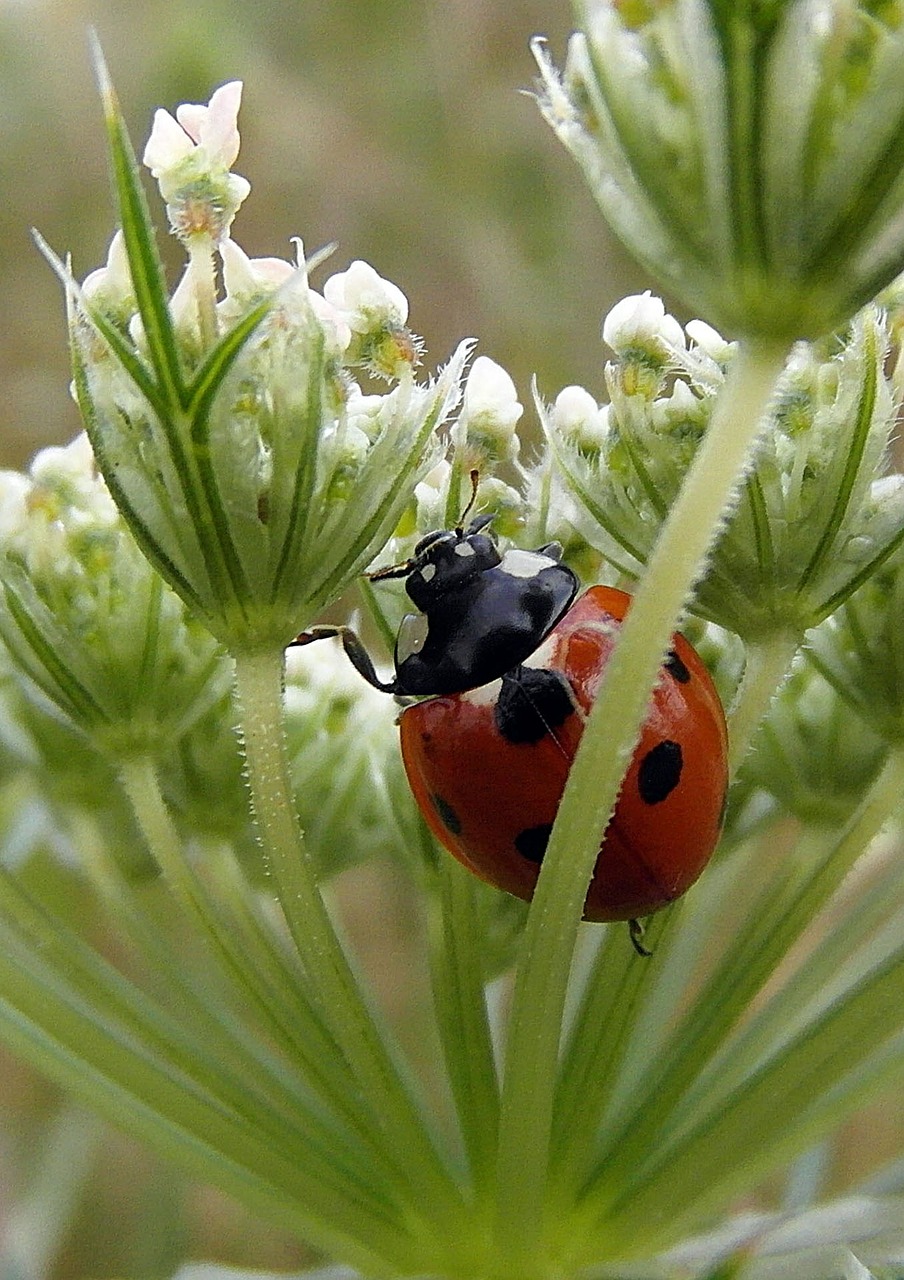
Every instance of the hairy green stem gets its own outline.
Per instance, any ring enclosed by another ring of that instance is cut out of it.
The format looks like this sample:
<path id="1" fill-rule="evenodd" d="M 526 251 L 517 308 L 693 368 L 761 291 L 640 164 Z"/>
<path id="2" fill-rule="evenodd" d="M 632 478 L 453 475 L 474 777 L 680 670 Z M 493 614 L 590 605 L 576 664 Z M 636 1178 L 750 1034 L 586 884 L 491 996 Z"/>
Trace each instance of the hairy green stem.
<path id="1" fill-rule="evenodd" d="M 507 1050 L 499 1149 L 497 1241 L 503 1256 L 522 1259 L 529 1276 L 543 1232 L 542 1214 L 561 1027 L 571 961 L 584 900 L 599 846 L 648 705 L 649 696 L 678 617 L 700 572 L 716 530 L 762 424 L 763 415 L 788 352 L 787 344 L 740 346 L 706 436 L 663 530 L 619 637 L 572 767 L 529 914 L 515 989 Z"/>
<path id="2" fill-rule="evenodd" d="M 377 1026 L 337 936 L 316 881 L 313 863 L 308 855 L 297 816 L 290 781 L 283 723 L 283 654 L 281 650 L 235 653 L 235 676 L 248 779 L 258 831 L 282 910 L 320 1011 L 360 1087 L 361 1095 L 385 1138 L 407 1169 L 411 1181 L 418 1189 L 417 1209 L 426 1216 L 436 1215 L 446 1223 L 461 1203 L 460 1193 L 440 1159 L 419 1110 Z"/>
<path id="3" fill-rule="evenodd" d="M 730 777 L 735 774 L 750 747 L 757 729 L 781 686 L 802 638 L 793 632 L 780 631 L 748 645 L 743 677 L 728 716 Z"/>

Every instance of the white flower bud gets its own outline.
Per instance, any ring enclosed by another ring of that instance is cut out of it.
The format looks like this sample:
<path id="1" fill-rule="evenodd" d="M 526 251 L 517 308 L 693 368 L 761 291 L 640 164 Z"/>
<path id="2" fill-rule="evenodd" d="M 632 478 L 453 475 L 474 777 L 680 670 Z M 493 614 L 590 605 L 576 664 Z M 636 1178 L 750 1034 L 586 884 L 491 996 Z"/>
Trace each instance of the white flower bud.
<path id="1" fill-rule="evenodd" d="M 383 328 L 398 328 L 405 325 L 408 315 L 408 300 L 399 288 L 380 276 L 368 263 L 356 259 L 346 271 L 334 274 L 325 282 L 323 296 L 343 317 L 353 332 L 360 334 Z"/>
<path id="2" fill-rule="evenodd" d="M 462 410 L 457 429 L 461 439 L 466 440 L 471 449 L 477 452 L 476 462 L 508 460 L 516 458 L 519 450 L 519 442 L 515 433 L 516 426 L 523 413 L 523 407 L 518 400 L 515 385 L 508 373 L 492 359 L 482 356 L 476 359 L 470 371 L 465 387 Z"/>
<path id="3" fill-rule="evenodd" d="M 663 301 L 648 291 L 624 298 L 611 309 L 603 324 L 603 339 L 618 356 L 643 351 L 661 360 L 673 348 L 683 351 L 686 347 L 684 332 L 676 319 L 666 312 Z"/>
<path id="4" fill-rule="evenodd" d="M 722 337 L 716 329 L 699 319 L 693 319 L 685 327 L 685 332 L 695 345 L 713 360 L 720 364 L 724 364 L 734 345 Z"/>
<path id="5" fill-rule="evenodd" d="M 600 406 L 589 392 L 579 386 L 574 385 L 565 388 L 558 394 L 549 414 L 550 427 L 572 441 L 582 450 L 596 452 L 604 447 L 609 432 L 609 417 L 608 406 Z"/>

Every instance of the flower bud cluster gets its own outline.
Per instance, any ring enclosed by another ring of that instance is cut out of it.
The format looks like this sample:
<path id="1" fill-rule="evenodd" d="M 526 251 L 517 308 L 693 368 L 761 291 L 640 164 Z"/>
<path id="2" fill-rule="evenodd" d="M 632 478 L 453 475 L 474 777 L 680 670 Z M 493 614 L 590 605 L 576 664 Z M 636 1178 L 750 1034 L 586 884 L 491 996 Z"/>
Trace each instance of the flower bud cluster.
<path id="1" fill-rule="evenodd" d="M 884 366 L 889 341 L 881 315 L 869 310 L 858 317 L 845 337 L 820 347 L 798 343 L 788 363 L 771 410 L 772 428 L 766 432 L 696 594 L 696 609 L 749 640 L 779 631 L 800 634 L 829 614 L 904 538 L 904 478 L 884 474 L 888 441 L 895 421 L 896 399 Z M 600 407 L 582 388 L 567 388 L 542 415 L 561 485 L 573 504 L 580 531 L 623 575 L 639 574 L 692 462 L 732 363 L 734 348 L 708 326 L 694 321 L 684 331 L 657 300 L 646 295 L 619 303 L 606 320 L 603 332 L 618 358 L 605 368 L 610 404 Z"/>
<path id="2" fill-rule="evenodd" d="M 904 653 L 901 622 L 904 617 L 904 556 L 898 553 L 850 597 L 847 603 L 808 636 L 808 658 L 845 704 L 853 708 L 885 742 L 898 746 L 904 741 Z"/>
<path id="3" fill-rule="evenodd" d="M 64 448 L 46 448 L 35 457 L 27 473 L 0 472 L 0 631 L 18 674 L 106 753 L 114 755 L 170 749 L 229 680 L 220 653 L 210 635 L 193 620 L 141 555 L 96 469 L 88 440 L 83 434 Z"/>
<path id="4" fill-rule="evenodd" d="M 580 166 L 591 190 L 618 236 L 657 279 L 696 313 L 731 332 L 772 342 L 817 336 L 843 323 L 894 278 L 904 265 L 904 228 L 899 167 L 889 153 L 904 111 L 904 89 L 898 76 L 904 45 L 899 5 L 831 3 L 727 4 L 722 1 L 585 0 L 577 7 L 583 30 L 571 38 L 564 73 L 558 74 L 539 40 L 534 48 L 541 72 L 540 105 L 547 120 Z"/>
<path id="5" fill-rule="evenodd" d="M 760 790 L 777 800 L 783 809 L 806 824 L 840 828 L 854 810 L 876 776 L 886 754 L 886 744 L 866 720 L 851 715 L 848 704 L 804 656 L 800 655 L 761 727 L 756 748 L 748 754 L 740 772 L 738 791 L 751 804 L 750 791 Z"/>
<path id="6" fill-rule="evenodd" d="M 445 370 L 423 384 L 414 379 L 422 344 L 407 327 L 408 303 L 402 291 L 361 260 L 327 279 L 321 294 L 311 288 L 300 243 L 296 261 L 249 258 L 230 235 L 232 220 L 249 186 L 230 172 L 238 151 L 237 115 L 242 87 L 234 83 L 216 91 L 207 107 L 185 105 L 173 116 L 158 111 L 144 158 L 158 181 L 173 226 L 189 253 L 183 277 L 170 296 L 154 251 L 154 234 L 115 99 L 107 105 L 123 229 L 114 238 L 106 266 L 90 274 L 81 288 L 67 277 L 76 392 L 98 464 L 144 553 L 206 626 L 233 651 L 283 646 L 345 589 L 376 555 L 398 525 L 415 482 L 439 457 L 436 434 L 458 402 L 468 344 L 462 344 Z M 390 382 L 376 394 L 358 373 Z"/>

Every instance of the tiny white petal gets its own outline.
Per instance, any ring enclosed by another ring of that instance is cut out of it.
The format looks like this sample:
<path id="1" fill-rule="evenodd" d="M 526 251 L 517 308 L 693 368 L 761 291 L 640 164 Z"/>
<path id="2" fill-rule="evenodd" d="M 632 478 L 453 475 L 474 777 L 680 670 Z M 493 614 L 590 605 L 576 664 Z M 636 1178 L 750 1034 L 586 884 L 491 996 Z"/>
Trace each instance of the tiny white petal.
<path id="1" fill-rule="evenodd" d="M 43 481 L 51 477 L 67 477 L 73 479 L 94 479 L 96 475 L 94 454 L 86 433 L 82 432 L 66 446 L 49 446 L 39 451 L 32 460 L 29 469 L 31 475 L 34 480 Z"/>
<path id="2" fill-rule="evenodd" d="M 170 312 L 176 327 L 196 328 L 198 324 L 198 291 L 196 259 L 191 258 L 188 263 L 178 284 L 170 300 Z"/>
<path id="3" fill-rule="evenodd" d="M 309 290 L 308 296 L 313 312 L 325 330 L 333 335 L 336 347 L 341 351 L 346 351 L 351 341 L 351 329 L 342 313 L 338 310 L 316 291 Z"/>
<path id="4" fill-rule="evenodd" d="M 702 320 L 695 319 L 688 322 L 685 328 L 688 337 L 706 354 L 716 361 L 722 361 L 733 345 L 725 339 L 712 327 Z"/>
<path id="5" fill-rule="evenodd" d="M 109 248 L 105 266 L 92 271 L 85 279 L 82 284 L 83 293 L 88 300 L 104 294 L 109 301 L 124 299 L 132 294 L 132 284 L 124 237 L 121 230 L 115 233 Z"/>
<path id="6" fill-rule="evenodd" d="M 152 129 L 143 154 L 143 163 L 148 167 L 155 178 L 176 165 L 193 151 L 193 141 L 178 122 L 164 109 L 156 109 L 154 116 Z"/>
<path id="7" fill-rule="evenodd" d="M 241 81 L 232 81 L 218 88 L 212 95 L 205 115 L 200 124 L 200 141 L 212 159 L 216 159 L 226 168 L 230 168 L 237 158 L 240 146 L 240 135 L 236 124 L 241 103 L 243 85 Z"/>
<path id="8" fill-rule="evenodd" d="M 296 269 L 290 262 L 276 258 L 251 259 L 232 238 L 226 238 L 218 246 L 223 265 L 223 282 L 227 296 L 248 296 L 268 287 L 277 288 L 283 284 Z"/>

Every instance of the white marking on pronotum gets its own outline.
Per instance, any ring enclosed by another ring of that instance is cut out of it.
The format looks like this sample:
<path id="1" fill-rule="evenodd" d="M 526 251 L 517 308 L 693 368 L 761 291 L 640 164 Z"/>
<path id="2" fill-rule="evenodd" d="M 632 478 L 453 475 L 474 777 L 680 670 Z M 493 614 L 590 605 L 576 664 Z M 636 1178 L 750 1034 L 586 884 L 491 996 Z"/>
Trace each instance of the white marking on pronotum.
<path id="1" fill-rule="evenodd" d="M 454 546 L 454 553 L 463 558 L 471 557 L 476 554 L 474 547 L 466 542 L 460 542 Z"/>
<path id="2" fill-rule="evenodd" d="M 527 579 L 535 576 L 542 570 L 557 564 L 555 560 L 547 556 L 516 548 L 507 550 L 501 560 L 500 569 L 514 577 Z"/>
<path id="3" fill-rule="evenodd" d="M 427 638 L 428 630 L 428 621 L 425 614 L 406 614 L 403 619 L 399 628 L 396 647 L 396 659 L 397 665 L 402 663 L 411 656 L 420 652 Z"/>
<path id="4" fill-rule="evenodd" d="M 432 563 L 426 563 L 420 571 L 420 576 L 424 582 L 428 583 L 432 580 L 436 573 L 436 565 Z"/>
<path id="5" fill-rule="evenodd" d="M 497 679 L 489 683 L 465 692 L 460 695 L 461 700 L 476 706 L 495 705 L 501 691 L 502 685 L 501 679 Z"/>

